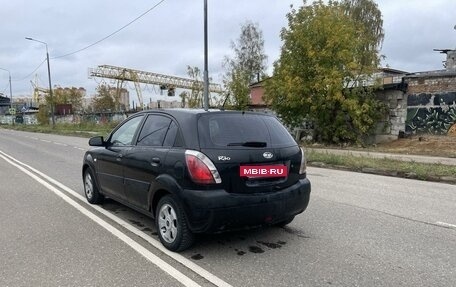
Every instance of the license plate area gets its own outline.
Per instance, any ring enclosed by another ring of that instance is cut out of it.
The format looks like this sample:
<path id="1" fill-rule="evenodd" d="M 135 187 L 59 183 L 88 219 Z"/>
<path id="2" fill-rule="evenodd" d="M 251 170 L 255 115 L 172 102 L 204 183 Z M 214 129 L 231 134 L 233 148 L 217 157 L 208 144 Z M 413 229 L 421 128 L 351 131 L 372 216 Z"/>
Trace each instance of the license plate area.
<path id="1" fill-rule="evenodd" d="M 280 164 L 273 165 L 241 165 L 240 168 L 240 174 L 239 172 L 240 177 L 251 179 L 258 179 L 262 178 L 266 179 L 271 178 L 286 178 L 288 175 L 288 169 L 286 165 Z"/>

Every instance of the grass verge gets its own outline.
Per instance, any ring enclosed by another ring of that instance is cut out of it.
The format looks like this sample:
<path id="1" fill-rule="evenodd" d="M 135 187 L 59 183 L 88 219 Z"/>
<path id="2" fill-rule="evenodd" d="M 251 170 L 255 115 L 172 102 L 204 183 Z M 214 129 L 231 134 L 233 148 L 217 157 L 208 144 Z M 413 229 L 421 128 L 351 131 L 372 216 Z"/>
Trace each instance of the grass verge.
<path id="1" fill-rule="evenodd" d="M 97 135 L 101 135 L 106 136 L 118 123 L 97 124 L 93 123 L 81 123 L 79 124 L 56 124 L 54 130 L 51 125 L 25 125 L 21 124 L 11 125 L 0 125 L 1 128 L 17 130 L 22 131 L 43 133 L 75 136 L 84 137 L 88 138 Z"/>
<path id="2" fill-rule="evenodd" d="M 368 173 L 422 180 L 433 181 L 439 181 L 454 184 L 456 184 L 456 166 L 452 166 L 440 164 L 430 164 L 387 159 L 381 159 L 362 156 L 336 155 L 326 152 L 322 152 L 311 150 L 306 152 L 307 161 L 309 166 L 322 167 Z M 0 128 L 12 129 L 22 131 L 68 135 L 83 137 L 91 137 L 97 135 L 107 136 L 117 123 L 98 124 L 92 123 L 82 123 L 80 124 L 56 124 L 54 129 L 49 125 L 23 125 L 19 124 L 13 125 L 0 125 Z"/>
<path id="3" fill-rule="evenodd" d="M 380 159 L 362 156 L 336 155 L 325 152 L 311 151 L 307 151 L 306 154 L 307 161 L 309 166 L 323 167 L 339 169 L 384 175 L 431 181 L 438 181 L 456 184 L 456 166 L 452 166 L 440 164 L 434 164 L 411 162 L 388 159 Z"/>

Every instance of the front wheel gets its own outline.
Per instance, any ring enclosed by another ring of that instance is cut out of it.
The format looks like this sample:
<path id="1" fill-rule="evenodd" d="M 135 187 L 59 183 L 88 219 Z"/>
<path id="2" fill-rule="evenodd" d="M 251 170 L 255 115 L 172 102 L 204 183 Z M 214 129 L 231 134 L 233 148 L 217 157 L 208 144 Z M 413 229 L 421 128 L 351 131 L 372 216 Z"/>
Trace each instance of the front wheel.
<path id="1" fill-rule="evenodd" d="M 87 168 L 84 173 L 83 181 L 84 185 L 84 191 L 87 201 L 92 204 L 98 204 L 103 202 L 104 198 L 103 194 L 100 193 L 98 188 L 96 184 L 92 173 L 90 169 L 88 168 Z"/>
<path id="2" fill-rule="evenodd" d="M 186 215 L 176 198 L 170 195 L 165 195 L 158 203 L 156 210 L 156 225 L 160 241 L 169 250 L 178 252 L 186 249 L 190 247 L 194 240 L 194 236 L 188 227 L 186 220 Z"/>

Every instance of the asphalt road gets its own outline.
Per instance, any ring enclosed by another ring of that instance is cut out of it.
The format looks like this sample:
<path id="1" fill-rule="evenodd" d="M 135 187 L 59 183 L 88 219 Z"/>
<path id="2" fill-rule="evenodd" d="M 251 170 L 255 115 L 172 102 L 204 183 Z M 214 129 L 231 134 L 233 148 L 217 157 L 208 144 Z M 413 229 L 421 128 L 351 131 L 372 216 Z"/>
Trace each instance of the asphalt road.
<path id="1" fill-rule="evenodd" d="M 0 286 L 178 286 L 182 285 L 223 286 L 453 286 L 456 281 L 456 187 L 452 185 L 309 167 L 308 175 L 312 183 L 311 201 L 308 209 L 285 228 L 273 227 L 226 234 L 201 236 L 193 248 L 178 255 L 173 255 L 154 246 L 157 238 L 152 220 L 110 200 L 98 210 L 80 200 L 82 193 L 81 167 L 83 152 L 88 148 L 87 139 L 10 131 L 0 129 Z M 51 178 L 59 182 L 46 186 Z M 9 155 L 20 162 L 13 162 Z M 40 178 L 31 178 L 30 173 Z"/>

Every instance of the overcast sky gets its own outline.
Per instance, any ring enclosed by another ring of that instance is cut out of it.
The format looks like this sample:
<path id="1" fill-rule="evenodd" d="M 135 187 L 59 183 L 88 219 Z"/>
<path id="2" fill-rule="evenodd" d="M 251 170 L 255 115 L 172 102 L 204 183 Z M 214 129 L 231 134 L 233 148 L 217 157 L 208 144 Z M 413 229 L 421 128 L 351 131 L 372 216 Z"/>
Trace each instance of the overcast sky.
<path id="1" fill-rule="evenodd" d="M 47 68 L 44 64 L 34 71 L 45 58 L 45 45 L 24 39 L 31 37 L 48 43 L 51 62 L 52 85 L 85 87 L 90 96 L 100 80 L 88 79 L 88 68 L 106 64 L 170 75 L 186 77 L 186 65 L 203 67 L 203 0 L 166 0 L 142 18 L 115 35 L 90 48 L 67 57 L 52 59 L 81 49 L 105 37 L 128 23 L 161 1 L 159 0 L 140 0 L 130 1 L 108 0 L 75 0 L 55 1 L 0 0 L 0 68 L 11 71 L 13 90 L 13 97 L 32 93 L 31 82 L 37 73 L 40 86 L 47 87 Z M 434 48 L 444 49 L 456 47 L 456 0 L 376 0 L 384 18 L 385 39 L 382 52 L 387 57 L 383 64 L 392 68 L 412 72 L 441 69 L 445 55 L 434 52 Z M 223 57 L 231 53 L 230 42 L 238 38 L 241 25 L 247 21 L 258 23 L 264 35 L 269 68 L 278 57 L 281 48 L 280 29 L 287 24 L 285 16 L 290 10 L 290 4 L 302 5 L 302 0 L 208 0 L 209 26 L 209 74 L 216 81 L 220 81 Z M 0 69 L 0 92 L 9 95 L 8 73 Z M 154 93 L 154 87 L 144 87 L 145 101 Z M 161 98 L 155 95 L 154 100 Z"/>

